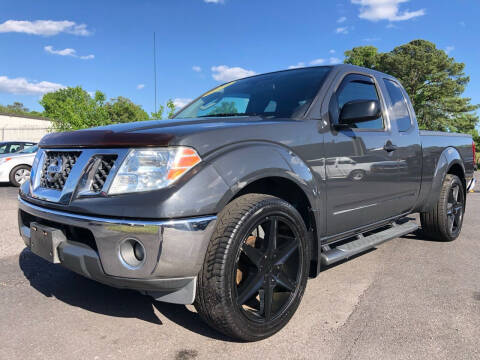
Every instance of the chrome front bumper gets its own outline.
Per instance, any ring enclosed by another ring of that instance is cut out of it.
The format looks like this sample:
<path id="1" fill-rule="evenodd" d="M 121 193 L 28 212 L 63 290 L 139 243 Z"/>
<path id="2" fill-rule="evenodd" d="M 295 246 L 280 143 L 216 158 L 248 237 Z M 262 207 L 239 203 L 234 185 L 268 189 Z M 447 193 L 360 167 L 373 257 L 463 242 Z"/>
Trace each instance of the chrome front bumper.
<path id="1" fill-rule="evenodd" d="M 117 219 L 87 216 L 39 207 L 19 198 L 19 229 L 26 246 L 30 248 L 30 223 L 34 222 L 60 229 L 65 235 L 66 240 L 58 246 L 59 257 L 62 265 L 87 277 L 114 286 L 139 290 L 147 292 L 160 300 L 179 303 L 190 303 L 194 300 L 196 277 L 203 263 L 206 250 L 216 223 L 216 216 L 210 216 L 177 220 L 155 221 L 147 221 Z M 134 239 L 142 244 L 145 250 L 145 259 L 139 267 L 132 267 L 125 264 L 120 254 L 120 245 L 127 239 Z"/>

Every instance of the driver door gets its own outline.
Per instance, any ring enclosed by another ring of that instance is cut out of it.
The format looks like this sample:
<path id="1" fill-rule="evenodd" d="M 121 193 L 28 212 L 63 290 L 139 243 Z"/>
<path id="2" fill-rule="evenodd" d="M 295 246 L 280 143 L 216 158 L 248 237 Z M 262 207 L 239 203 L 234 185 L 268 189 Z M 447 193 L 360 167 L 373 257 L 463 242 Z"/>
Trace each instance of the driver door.
<path id="1" fill-rule="evenodd" d="M 394 159 L 388 145 L 391 138 L 391 132 L 386 119 L 384 102 L 375 79 L 372 75 L 349 74 L 339 82 L 330 100 L 329 111 L 332 131 L 326 133 L 325 142 L 326 159 L 327 213 L 327 237 L 350 231 L 395 215 L 394 195 L 397 178 L 395 172 L 381 164 L 388 164 Z M 348 103 L 362 100 L 374 100 L 380 103 L 382 111 L 379 117 L 372 120 L 352 123 L 347 126 L 340 126 L 339 118 L 343 107 Z M 348 160 L 348 171 L 341 171 L 342 175 L 338 177 L 340 170 L 327 168 Z M 379 173 L 376 169 L 383 169 Z"/>

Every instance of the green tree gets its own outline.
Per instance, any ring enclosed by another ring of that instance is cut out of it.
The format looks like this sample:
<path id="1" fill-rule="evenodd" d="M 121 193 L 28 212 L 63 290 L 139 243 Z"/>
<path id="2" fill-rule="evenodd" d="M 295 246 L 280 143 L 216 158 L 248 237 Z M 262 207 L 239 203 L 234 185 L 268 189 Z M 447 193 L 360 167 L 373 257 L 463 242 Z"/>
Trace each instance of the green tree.
<path id="1" fill-rule="evenodd" d="M 150 118 L 153 120 L 158 120 L 163 119 L 164 107 L 163 105 L 160 105 L 159 110 L 158 108 L 157 112 L 152 112 Z"/>
<path id="2" fill-rule="evenodd" d="M 363 46 L 359 47 L 356 47 L 352 49 L 345 52 L 346 60 L 345 58 L 345 63 L 347 63 L 355 65 L 373 69 L 377 69 L 379 61 L 380 55 L 379 57 L 378 49 L 373 46 Z"/>
<path id="3" fill-rule="evenodd" d="M 54 130 L 59 131 L 65 131 L 81 129 L 108 124 L 112 121 L 108 118 L 108 113 L 104 105 L 106 98 L 102 92 L 97 91 L 93 97 L 80 86 L 65 88 L 46 94 L 41 99 L 40 103 L 44 108 L 44 114 L 52 120 Z"/>
<path id="4" fill-rule="evenodd" d="M 42 116 L 42 113 L 35 111 L 31 111 L 27 108 L 25 107 L 23 103 L 19 102 L 14 102 L 13 104 L 5 105 L 7 106 L 0 105 L 0 112 L 7 113 L 17 114 L 22 115 L 31 115 Z"/>
<path id="5" fill-rule="evenodd" d="M 174 100 L 169 99 L 166 104 L 166 107 L 168 111 L 167 116 L 167 118 L 172 118 L 175 113 L 176 107 L 173 101 Z M 165 111 L 165 106 L 161 105 L 160 104 L 159 110 L 158 108 L 157 112 L 152 112 L 150 118 L 154 120 L 158 120 L 163 119 L 163 115 Z"/>
<path id="6" fill-rule="evenodd" d="M 31 111 L 22 104 L 24 103 L 18 102 L 14 102 L 13 104 L 9 105 L 6 106 L 7 110 L 14 113 L 21 113 L 25 114 L 30 112 Z"/>
<path id="7" fill-rule="evenodd" d="M 148 114 L 143 110 L 141 106 L 133 103 L 130 99 L 121 96 L 112 99 L 104 105 L 107 112 L 109 120 L 113 123 L 122 123 L 138 121 L 148 120 L 149 118 Z"/>
<path id="8" fill-rule="evenodd" d="M 175 106 L 174 102 L 170 99 L 169 99 L 166 104 L 166 106 L 168 110 L 168 119 L 173 118 L 173 116 L 175 113 L 176 106 Z"/>
<path id="9" fill-rule="evenodd" d="M 425 40 L 415 40 L 400 46 L 387 53 L 379 53 L 376 48 L 371 46 L 359 47 L 345 52 L 346 57 L 345 63 L 369 67 L 389 74 L 399 79 L 402 83 L 410 97 L 416 113 L 420 128 L 431 130 L 471 133 L 478 140 L 478 132 L 475 128 L 479 121 L 479 117 L 475 112 L 480 106 L 471 104 L 471 98 L 461 97 L 470 79 L 464 72 L 465 64 L 457 62 L 444 51 L 436 48 L 435 44 Z"/>

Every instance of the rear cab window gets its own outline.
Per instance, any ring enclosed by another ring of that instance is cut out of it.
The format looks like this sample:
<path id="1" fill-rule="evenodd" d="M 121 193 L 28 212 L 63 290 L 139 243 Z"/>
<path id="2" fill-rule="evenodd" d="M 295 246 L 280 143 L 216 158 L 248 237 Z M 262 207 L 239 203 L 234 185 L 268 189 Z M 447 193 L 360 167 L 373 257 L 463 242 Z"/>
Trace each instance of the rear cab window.
<path id="1" fill-rule="evenodd" d="M 396 82 L 389 79 L 383 79 L 389 98 L 388 110 L 390 117 L 392 123 L 395 123 L 399 132 L 405 132 L 409 130 L 412 126 L 412 120 L 408 108 L 407 101 L 404 96 L 401 86 Z"/>

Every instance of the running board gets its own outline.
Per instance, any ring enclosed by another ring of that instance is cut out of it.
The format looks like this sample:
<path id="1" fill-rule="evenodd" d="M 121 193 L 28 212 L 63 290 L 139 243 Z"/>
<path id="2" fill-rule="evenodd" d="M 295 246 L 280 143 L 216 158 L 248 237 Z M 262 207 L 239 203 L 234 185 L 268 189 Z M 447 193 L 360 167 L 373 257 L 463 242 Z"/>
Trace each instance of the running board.
<path id="1" fill-rule="evenodd" d="M 407 222 L 399 225 L 395 223 L 389 228 L 380 232 L 378 232 L 368 236 L 358 235 L 356 239 L 350 242 L 342 244 L 333 248 L 327 245 L 322 247 L 321 262 L 323 266 L 328 266 L 351 257 L 376 246 L 382 243 L 413 232 L 418 229 L 418 224 L 411 222 Z"/>

